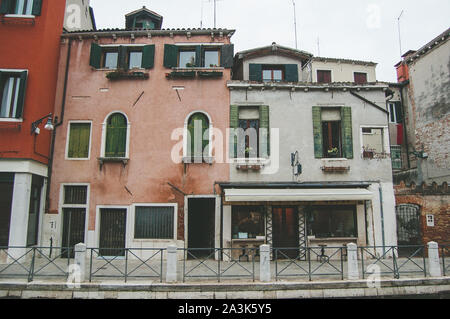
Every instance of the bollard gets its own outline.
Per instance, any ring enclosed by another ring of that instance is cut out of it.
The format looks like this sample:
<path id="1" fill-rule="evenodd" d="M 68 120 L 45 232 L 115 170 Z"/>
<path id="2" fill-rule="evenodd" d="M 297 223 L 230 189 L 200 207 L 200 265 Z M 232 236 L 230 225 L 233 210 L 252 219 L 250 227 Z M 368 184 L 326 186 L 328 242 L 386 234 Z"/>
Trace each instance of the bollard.
<path id="1" fill-rule="evenodd" d="M 347 271 L 348 269 L 347 275 L 349 280 L 358 280 L 359 278 L 359 269 L 358 260 L 357 249 L 357 245 L 353 243 L 349 243 L 347 246 Z"/>
<path id="2" fill-rule="evenodd" d="M 173 245 L 171 245 L 167 247 L 167 264 L 166 281 L 167 283 L 176 282 L 177 280 L 177 247 Z"/>
<path id="3" fill-rule="evenodd" d="M 442 276 L 440 263 L 439 252 L 438 244 L 435 242 L 429 242 L 428 245 L 428 255 L 429 273 L 431 277 L 440 277 Z"/>
<path id="4" fill-rule="evenodd" d="M 75 260 L 74 258 L 75 263 L 79 268 L 79 278 L 80 282 L 84 282 L 85 281 L 86 267 L 86 254 L 87 248 L 85 244 L 81 243 L 80 243 L 76 245 L 75 246 Z"/>
<path id="5" fill-rule="evenodd" d="M 260 281 L 265 282 L 270 282 L 271 280 L 270 258 L 270 246 L 268 245 L 261 245 L 260 248 Z"/>

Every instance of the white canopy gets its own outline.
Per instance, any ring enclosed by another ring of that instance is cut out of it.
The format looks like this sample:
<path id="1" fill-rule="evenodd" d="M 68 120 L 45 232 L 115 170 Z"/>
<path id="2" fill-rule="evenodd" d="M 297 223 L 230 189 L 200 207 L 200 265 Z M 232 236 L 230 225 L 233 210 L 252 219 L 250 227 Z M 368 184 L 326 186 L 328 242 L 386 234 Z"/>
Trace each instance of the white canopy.
<path id="1" fill-rule="evenodd" d="M 225 189 L 225 201 L 230 202 L 249 202 L 272 201 L 347 201 L 372 200 L 373 193 L 365 189 L 354 188 L 339 189 L 335 188 L 321 189 Z"/>

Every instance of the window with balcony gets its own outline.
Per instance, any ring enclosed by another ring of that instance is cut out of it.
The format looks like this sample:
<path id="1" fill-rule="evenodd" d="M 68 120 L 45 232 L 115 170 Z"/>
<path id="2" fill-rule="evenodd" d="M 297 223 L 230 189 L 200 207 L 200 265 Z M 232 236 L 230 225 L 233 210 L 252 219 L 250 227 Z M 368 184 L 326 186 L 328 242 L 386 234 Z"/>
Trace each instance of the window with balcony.
<path id="1" fill-rule="evenodd" d="M 100 69 L 108 69 L 113 70 L 120 69 L 124 70 L 141 69 L 150 69 L 154 67 L 155 45 L 135 46 L 101 46 L 93 42 L 91 46 L 90 64 L 93 68 Z"/>
<path id="2" fill-rule="evenodd" d="M 164 66 L 167 68 L 213 68 L 218 67 L 231 68 L 233 65 L 234 49 L 234 45 L 227 45 L 227 44 L 216 46 L 218 45 L 185 45 L 165 44 L 164 53 Z"/>

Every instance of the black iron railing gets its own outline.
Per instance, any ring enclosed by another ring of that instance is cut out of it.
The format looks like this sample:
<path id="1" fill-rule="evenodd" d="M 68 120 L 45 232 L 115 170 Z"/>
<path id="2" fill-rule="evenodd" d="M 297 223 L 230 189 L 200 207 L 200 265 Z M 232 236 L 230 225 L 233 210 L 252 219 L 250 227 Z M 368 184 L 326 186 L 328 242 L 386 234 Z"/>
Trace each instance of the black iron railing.
<path id="1" fill-rule="evenodd" d="M 442 261 L 442 272 L 443 276 L 448 276 L 446 275 L 450 274 L 450 250 L 450 245 L 444 245 L 440 247 L 441 252 L 440 254 Z"/>

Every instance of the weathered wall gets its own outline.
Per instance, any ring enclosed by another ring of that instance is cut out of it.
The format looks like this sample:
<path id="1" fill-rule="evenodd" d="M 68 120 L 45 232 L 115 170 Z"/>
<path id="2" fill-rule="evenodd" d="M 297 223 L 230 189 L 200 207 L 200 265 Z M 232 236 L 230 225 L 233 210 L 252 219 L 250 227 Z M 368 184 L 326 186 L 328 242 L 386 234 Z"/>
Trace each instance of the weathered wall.
<path id="1" fill-rule="evenodd" d="M 428 183 L 437 182 L 438 184 L 450 181 L 450 160 L 449 156 L 450 144 L 450 43 L 448 40 L 442 44 L 409 65 L 410 71 L 410 94 L 412 99 L 413 105 L 412 111 L 414 115 L 415 129 L 415 142 L 414 146 L 417 151 L 425 151 L 429 155 L 428 159 L 419 161 L 419 179 L 418 183 L 424 182 Z"/>
<path id="2" fill-rule="evenodd" d="M 312 82 L 317 82 L 317 70 L 331 70 L 331 76 L 332 82 L 354 82 L 354 72 L 358 72 L 367 73 L 367 82 L 376 82 L 376 66 L 368 66 L 343 62 L 339 63 L 330 61 L 326 62 L 313 60 L 312 63 Z"/>

